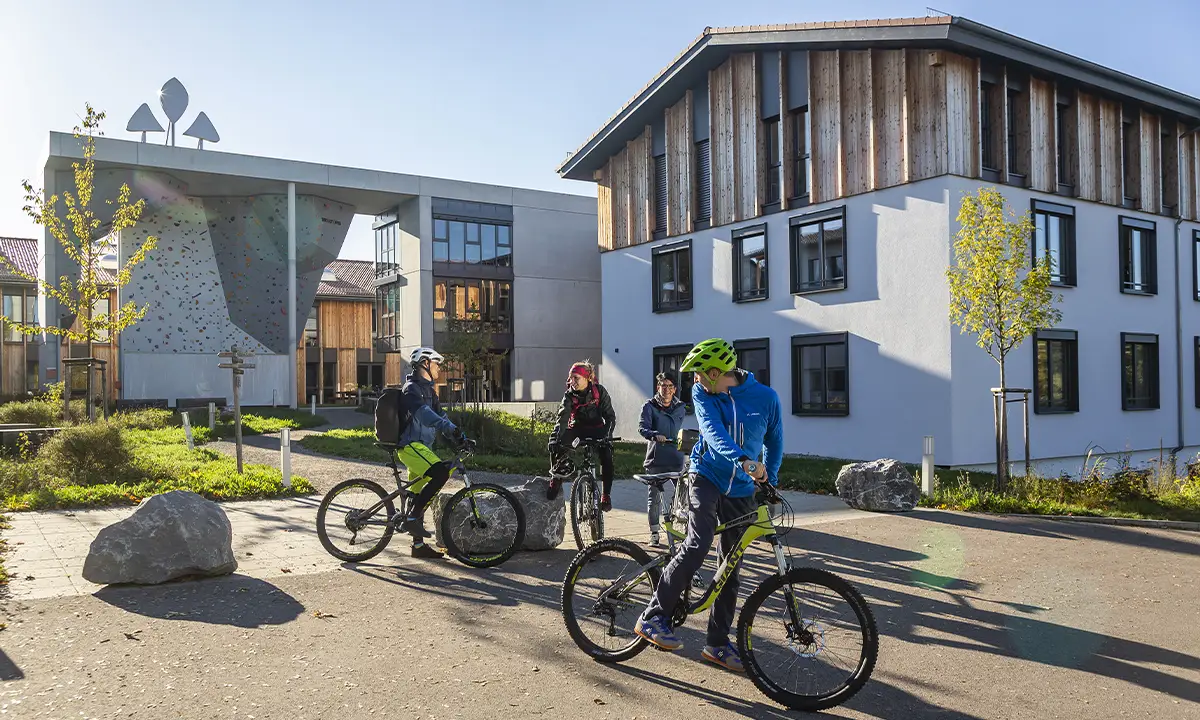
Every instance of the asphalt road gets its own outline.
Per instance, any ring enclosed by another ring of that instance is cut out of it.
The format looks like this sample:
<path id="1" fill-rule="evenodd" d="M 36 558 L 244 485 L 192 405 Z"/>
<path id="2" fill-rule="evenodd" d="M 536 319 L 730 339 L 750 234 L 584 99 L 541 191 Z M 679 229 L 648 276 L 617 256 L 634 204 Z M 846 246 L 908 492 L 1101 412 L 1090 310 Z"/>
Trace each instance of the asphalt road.
<path id="1" fill-rule="evenodd" d="M 569 551 L 520 555 L 501 568 L 479 572 L 448 561 L 420 562 L 388 553 L 380 564 L 264 581 L 241 576 L 143 589 L 107 589 L 92 596 L 6 603 L 7 628 L 0 633 L 0 718 L 504 718 L 508 717 L 655 718 L 790 717 L 759 694 L 748 680 L 699 662 L 703 623 L 694 618 L 681 634 L 688 646 L 675 656 L 649 650 L 622 666 L 602 666 L 581 655 L 562 629 L 558 593 Z M 1200 534 L 917 511 L 909 515 L 842 520 L 801 527 L 787 535 L 800 563 L 815 563 L 841 573 L 862 589 L 875 611 L 882 637 L 879 663 L 871 683 L 847 705 L 826 714 L 846 718 L 1066 718 L 1200 718 Z"/>

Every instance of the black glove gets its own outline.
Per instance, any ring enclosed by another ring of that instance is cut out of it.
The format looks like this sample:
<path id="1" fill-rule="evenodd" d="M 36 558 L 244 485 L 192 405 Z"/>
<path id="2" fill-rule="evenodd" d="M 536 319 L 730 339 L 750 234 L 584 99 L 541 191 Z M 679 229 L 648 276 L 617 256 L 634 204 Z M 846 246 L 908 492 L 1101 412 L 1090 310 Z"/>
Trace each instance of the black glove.
<path id="1" fill-rule="evenodd" d="M 460 433 L 457 439 L 457 443 L 460 450 L 469 450 L 474 448 L 475 444 L 465 433 Z"/>
<path id="2" fill-rule="evenodd" d="M 560 445 L 556 439 L 551 439 L 548 443 L 547 448 L 548 452 L 552 455 L 558 454 L 560 450 Z"/>

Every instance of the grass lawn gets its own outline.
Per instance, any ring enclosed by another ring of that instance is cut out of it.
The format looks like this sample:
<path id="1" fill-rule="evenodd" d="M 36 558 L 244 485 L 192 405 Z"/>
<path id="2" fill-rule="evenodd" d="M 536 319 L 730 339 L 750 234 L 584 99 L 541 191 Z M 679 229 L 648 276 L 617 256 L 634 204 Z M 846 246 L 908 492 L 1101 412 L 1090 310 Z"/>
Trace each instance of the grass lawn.
<path id="1" fill-rule="evenodd" d="M 249 408 L 242 411 L 243 436 L 252 436 L 280 432 L 283 428 L 296 429 L 309 429 L 325 425 L 328 421 L 321 415 L 312 415 L 309 410 L 292 410 L 288 408 Z M 207 432 L 208 422 L 208 413 L 206 408 L 190 411 L 194 430 L 202 428 Z M 232 438 L 236 432 L 232 421 L 217 421 L 215 433 L 218 438 Z"/>

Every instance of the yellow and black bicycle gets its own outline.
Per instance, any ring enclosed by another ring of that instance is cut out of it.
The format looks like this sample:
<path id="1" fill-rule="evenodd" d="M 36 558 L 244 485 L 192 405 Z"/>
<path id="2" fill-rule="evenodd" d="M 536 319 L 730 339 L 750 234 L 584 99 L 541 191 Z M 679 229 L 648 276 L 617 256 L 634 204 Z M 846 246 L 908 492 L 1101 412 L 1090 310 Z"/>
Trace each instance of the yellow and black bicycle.
<path id="1" fill-rule="evenodd" d="M 698 598 L 692 599 L 694 583 L 685 584 L 685 594 L 670 621 L 673 627 L 681 627 L 689 616 L 711 608 L 732 572 L 742 564 L 748 546 L 763 538 L 773 547 L 774 566 L 745 602 L 738 623 L 738 649 L 749 677 L 766 696 L 792 710 L 818 711 L 844 703 L 864 686 L 873 671 L 878 651 L 878 636 L 873 613 L 859 592 L 839 576 L 815 567 L 792 567 L 787 549 L 779 535 L 792 523 L 784 520 L 792 513 L 786 502 L 771 486 L 763 486 L 757 511 L 717 527 L 717 533 L 744 526 L 740 541 L 718 567 L 711 582 Z M 562 588 L 562 613 L 570 636 L 579 647 L 597 661 L 614 663 L 631 659 L 650 645 L 633 632 L 669 560 L 682 549 L 688 496 L 687 476 L 678 476 L 674 501 L 663 517 L 663 528 L 670 540 L 668 551 L 650 555 L 642 546 L 624 538 L 606 538 L 578 552 L 568 570 Z"/>

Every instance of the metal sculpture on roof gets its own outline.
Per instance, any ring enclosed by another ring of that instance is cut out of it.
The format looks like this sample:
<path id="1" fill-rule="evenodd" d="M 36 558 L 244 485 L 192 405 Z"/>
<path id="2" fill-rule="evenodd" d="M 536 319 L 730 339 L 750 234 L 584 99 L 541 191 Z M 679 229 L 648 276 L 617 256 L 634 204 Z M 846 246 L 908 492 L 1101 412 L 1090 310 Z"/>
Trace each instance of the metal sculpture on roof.
<path id="1" fill-rule="evenodd" d="M 168 120 L 166 144 L 175 145 L 175 126 L 182 117 L 188 106 L 189 96 L 185 87 L 177 78 L 171 78 L 162 87 L 158 93 L 161 107 Z M 127 132 L 141 132 L 141 141 L 146 142 L 146 132 L 165 132 L 148 104 L 144 103 L 135 112 L 127 124 Z M 219 142 L 220 137 L 211 121 L 204 112 L 201 111 L 183 135 L 198 139 L 198 148 L 203 150 L 204 142 Z"/>

